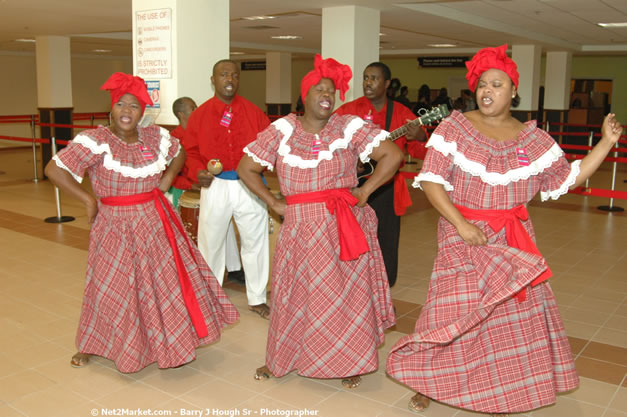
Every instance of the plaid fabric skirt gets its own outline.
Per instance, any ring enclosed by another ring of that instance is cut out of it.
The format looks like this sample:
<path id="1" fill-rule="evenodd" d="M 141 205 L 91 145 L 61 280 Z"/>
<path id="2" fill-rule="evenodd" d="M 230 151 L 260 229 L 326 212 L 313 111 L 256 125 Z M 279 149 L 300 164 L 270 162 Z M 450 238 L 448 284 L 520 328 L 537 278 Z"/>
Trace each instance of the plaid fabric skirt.
<path id="1" fill-rule="evenodd" d="M 101 206 L 90 234 L 88 266 L 83 302 L 76 342 L 79 351 L 105 357 L 113 361 L 120 372 L 136 372 L 155 361 L 160 368 L 176 367 L 195 359 L 195 348 L 218 340 L 223 327 L 238 320 L 238 312 L 230 302 L 197 249 L 192 242 L 193 258 L 185 242 L 190 239 L 175 229 L 176 240 L 209 333 L 207 337 L 198 338 L 187 311 L 181 290 L 172 250 L 153 202 L 123 207 Z"/>
<path id="2" fill-rule="evenodd" d="M 395 323 L 389 287 L 377 238 L 377 221 L 373 210 L 369 207 L 352 209 L 366 236 L 370 251 L 351 261 L 340 261 L 338 235 L 335 216 L 331 215 L 323 203 L 288 205 L 276 247 L 273 265 L 272 294 L 272 310 L 267 342 L 266 364 L 275 376 L 280 377 L 294 370 L 301 376 L 320 378 L 341 378 L 375 371 L 378 367 L 377 347 L 384 341 L 384 330 Z"/>
<path id="3" fill-rule="evenodd" d="M 427 300 L 415 327 L 415 333 L 401 338 L 392 349 L 387 361 L 387 371 L 390 376 L 426 396 L 449 405 L 486 413 L 504 413 L 523 412 L 554 403 L 556 393 L 571 390 L 578 386 L 578 379 L 570 347 L 550 285 L 546 282 L 531 288 L 528 284 L 547 267 L 541 257 L 506 246 L 504 232 L 486 246 L 466 246 L 449 223 L 441 220 L 439 227 L 440 248 L 435 262 Z M 527 298 L 523 303 L 512 297 L 524 287 L 527 291 Z"/>

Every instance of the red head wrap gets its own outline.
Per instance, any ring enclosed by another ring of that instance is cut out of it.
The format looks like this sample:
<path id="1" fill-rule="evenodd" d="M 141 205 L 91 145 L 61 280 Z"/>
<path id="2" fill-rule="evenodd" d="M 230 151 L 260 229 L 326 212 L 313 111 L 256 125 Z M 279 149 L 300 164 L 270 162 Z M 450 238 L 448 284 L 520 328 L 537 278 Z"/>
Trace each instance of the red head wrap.
<path id="1" fill-rule="evenodd" d="M 515 86 L 518 87 L 519 79 L 519 75 L 516 63 L 506 55 L 507 43 L 498 47 L 492 48 L 484 48 L 478 51 L 471 60 L 464 63 L 468 69 L 466 76 L 468 81 L 470 90 L 475 91 L 478 81 L 483 73 L 490 69 L 498 69 L 506 73 L 510 78 Z"/>
<path id="2" fill-rule="evenodd" d="M 119 72 L 115 72 L 100 88 L 102 90 L 108 90 L 111 96 L 112 106 L 125 94 L 130 94 L 136 97 L 140 103 L 142 110 L 142 114 L 147 104 L 148 105 L 152 105 L 153 103 L 147 91 L 147 87 L 145 82 L 142 78 Z"/>
<path id="3" fill-rule="evenodd" d="M 342 101 L 345 99 L 345 93 L 349 88 L 349 84 L 348 84 L 352 77 L 352 69 L 347 65 L 342 64 L 332 58 L 322 59 L 321 54 L 316 54 L 314 61 L 314 69 L 305 76 L 301 82 L 301 97 L 304 102 L 309 89 L 313 86 L 318 84 L 322 78 L 328 78 L 332 80 L 335 86 L 340 92 L 340 97 Z"/>

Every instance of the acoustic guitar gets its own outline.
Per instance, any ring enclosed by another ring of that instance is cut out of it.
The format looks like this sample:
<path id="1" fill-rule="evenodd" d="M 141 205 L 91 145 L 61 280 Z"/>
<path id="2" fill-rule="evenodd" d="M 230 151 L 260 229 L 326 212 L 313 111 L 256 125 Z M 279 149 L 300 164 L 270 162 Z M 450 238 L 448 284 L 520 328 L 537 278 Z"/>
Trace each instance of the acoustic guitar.
<path id="1" fill-rule="evenodd" d="M 440 120 L 446 117 L 450 114 L 447 105 L 442 104 L 427 111 L 417 118 L 390 132 L 386 139 L 394 141 L 408 133 L 408 127 L 418 125 L 427 125 Z M 374 164 L 372 162 L 362 163 L 359 160 L 358 165 L 358 171 L 357 178 L 359 179 L 371 175 L 374 171 Z"/>

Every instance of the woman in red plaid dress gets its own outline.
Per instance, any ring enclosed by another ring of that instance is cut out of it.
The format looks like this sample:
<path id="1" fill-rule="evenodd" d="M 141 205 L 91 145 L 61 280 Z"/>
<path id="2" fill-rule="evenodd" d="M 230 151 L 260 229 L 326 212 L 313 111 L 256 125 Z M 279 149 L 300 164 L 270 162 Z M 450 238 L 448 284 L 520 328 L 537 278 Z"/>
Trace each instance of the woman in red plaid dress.
<path id="1" fill-rule="evenodd" d="M 222 328 L 238 319 L 238 313 L 225 294 L 197 249 L 183 230 L 180 218 L 163 195 L 182 166 L 185 156 L 179 142 L 164 129 L 154 125 L 146 128 L 137 127 L 146 104 L 151 104 L 143 79 L 116 72 L 101 89 L 110 90 L 112 99 L 111 126 L 83 131 L 46 166 L 46 174 L 59 188 L 86 204 L 88 221 L 91 225 L 87 272 L 82 309 L 76 340 L 78 351 L 72 358 L 71 364 L 76 367 L 85 366 L 91 354 L 109 358 L 121 372 L 136 372 L 155 361 L 160 368 L 176 367 L 193 360 L 196 348 L 219 339 Z M 89 174 L 91 184 L 98 200 L 80 186 L 86 170 Z"/>
<path id="2" fill-rule="evenodd" d="M 306 98 L 304 116 L 290 115 L 275 122 L 244 149 L 246 154 L 238 166 L 238 173 L 247 186 L 284 218 L 273 259 L 272 304 L 265 365 L 257 370 L 254 378 L 261 380 L 274 376 L 280 377 L 294 370 L 300 375 L 315 378 L 342 378 L 344 387 L 353 388 L 359 385 L 361 375 L 378 369 L 377 347 L 384 341 L 384 330 L 395 323 L 389 288 L 381 253 L 377 240 L 377 221 L 373 210 L 365 204 L 370 193 L 393 176 L 401 161 L 402 154 L 398 147 L 385 140 L 387 133 L 371 126 L 357 117 L 332 115 L 336 88 L 343 99 L 351 74 L 350 68 L 331 59 L 323 60 L 317 55 L 314 68 L 301 83 L 302 97 Z M 282 194 L 286 196 L 286 202 L 278 200 L 263 185 L 259 175 L 265 167 L 276 170 Z M 368 160 L 370 156 L 379 162 L 373 176 L 361 187 L 357 189 L 356 167 L 357 159 Z"/>
<path id="3" fill-rule="evenodd" d="M 554 403 L 556 394 L 578 387 L 578 379 L 569 344 L 550 285 L 546 281 L 551 275 L 547 263 L 535 246 L 535 234 L 525 206 L 539 191 L 543 200 L 556 199 L 581 183 L 593 173 L 619 138 L 622 128 L 612 114 L 605 118 L 601 142 L 585 159 L 569 164 L 555 141 L 532 121 L 523 124 L 511 116 L 510 107 L 517 99 L 518 74 L 515 63 L 506 56 L 504 46 L 482 50 L 467 64 L 469 85 L 477 95 L 478 110 L 462 114 L 456 111 L 438 126 L 427 145 L 429 149 L 425 162 L 413 185 L 422 187 L 433 206 L 442 214 L 438 226 L 438 249 L 427 298 L 413 334 L 401 338 L 392 349 L 387 362 L 387 373 L 418 392 L 410 401 L 409 408 L 417 412 L 427 407 L 431 398 L 453 406 L 491 414 L 523 412 Z"/>

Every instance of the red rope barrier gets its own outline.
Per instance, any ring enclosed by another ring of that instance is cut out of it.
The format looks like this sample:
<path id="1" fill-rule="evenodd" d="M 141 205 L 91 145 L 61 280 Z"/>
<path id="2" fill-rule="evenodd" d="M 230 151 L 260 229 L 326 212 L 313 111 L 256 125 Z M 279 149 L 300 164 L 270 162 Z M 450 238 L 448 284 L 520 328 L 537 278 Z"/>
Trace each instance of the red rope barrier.
<path id="1" fill-rule="evenodd" d="M 70 128 L 87 129 L 91 129 L 94 127 L 90 125 L 79 125 L 63 124 L 43 123 L 35 123 L 39 126 L 53 127 L 62 128 Z"/>
<path id="2" fill-rule="evenodd" d="M 610 198 L 623 199 L 627 199 L 627 192 L 625 191 L 608 190 L 604 189 L 592 188 L 578 187 L 568 192 L 570 193 L 588 196 L 592 196 Z"/>
<path id="3" fill-rule="evenodd" d="M 34 138 L 36 139 L 30 138 L 26 138 L 10 136 L 6 136 L 0 135 L 0 139 L 9 140 L 33 143 L 31 142 L 42 143 L 46 143 L 46 144 L 50 143 L 50 140 L 48 139 Z"/>
<path id="4" fill-rule="evenodd" d="M 583 127 L 600 128 L 601 126 L 602 125 L 594 124 L 581 124 L 573 123 L 553 122 L 549 122 L 550 126 L 566 126 L 579 127 Z"/>
<path id="5" fill-rule="evenodd" d="M 589 136 L 589 132 L 547 132 L 549 135 L 554 136 L 583 136 L 587 137 Z"/>

